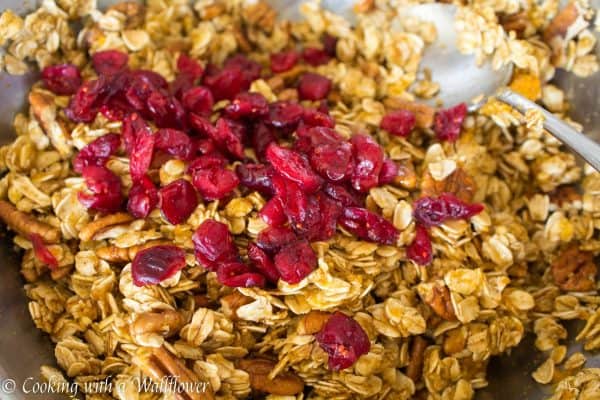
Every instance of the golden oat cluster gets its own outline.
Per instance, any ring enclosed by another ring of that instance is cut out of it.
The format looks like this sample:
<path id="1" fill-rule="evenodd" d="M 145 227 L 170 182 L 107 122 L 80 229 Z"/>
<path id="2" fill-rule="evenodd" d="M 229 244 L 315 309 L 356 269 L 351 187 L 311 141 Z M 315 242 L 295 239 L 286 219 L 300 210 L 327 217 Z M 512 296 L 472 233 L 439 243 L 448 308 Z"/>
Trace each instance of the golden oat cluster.
<path id="1" fill-rule="evenodd" d="M 63 114 L 70 97 L 54 95 L 38 83 L 31 89 L 29 111 L 14 117 L 15 141 L 0 148 L 0 216 L 15 233 L 14 243 L 23 250 L 21 270 L 33 322 L 53 340 L 58 368 L 42 367 L 42 376 L 55 381 L 69 379 L 81 384 L 111 376 L 116 384 L 112 393 L 88 394 L 86 399 L 243 399 L 261 391 L 270 400 L 315 399 L 469 399 L 485 385 L 488 360 L 517 346 L 527 331 L 536 335 L 536 347 L 548 356 L 531 377 L 542 384 L 557 383 L 553 399 L 598 399 L 600 376 L 598 369 L 586 368 L 583 353 L 566 354 L 564 320 L 588 320 L 577 337 L 588 351 L 600 349 L 600 301 L 593 257 L 600 253 L 600 173 L 577 164 L 574 156 L 543 130 L 541 116 L 534 113 L 523 116 L 503 104 L 491 103 L 465 120 L 459 140 L 453 143 L 436 141 L 431 128 L 434 110 L 419 102 L 440 90 L 434 78 L 418 74 L 421 54 L 437 35 L 432 24 L 397 19 L 395 9 L 410 2 L 401 0 L 359 0 L 355 25 L 321 9 L 317 1 L 302 5 L 303 22 L 279 21 L 265 2 L 237 0 L 149 0 L 144 6 L 125 2 L 100 11 L 93 0 L 44 0 L 39 9 L 23 18 L 7 10 L 0 17 L 1 68 L 12 74 L 23 74 L 31 61 L 40 67 L 67 62 L 79 67 L 85 80 L 95 76 L 88 57 L 99 50 L 116 49 L 129 53 L 129 67 L 151 69 L 172 81 L 180 52 L 205 63 L 219 64 L 240 51 L 269 69 L 269 54 L 299 45 L 320 47 L 323 33 L 337 37 L 336 57 L 320 67 L 300 66 L 253 82 L 251 89 L 270 100 L 298 98 L 292 82 L 309 68 L 333 80 L 329 101 L 338 133 L 347 138 L 356 132 L 370 133 L 401 168 L 395 182 L 370 190 L 366 207 L 389 219 L 400 232 L 397 245 L 384 246 L 358 240 L 340 228 L 330 241 L 313 243 L 319 267 L 297 285 L 280 281 L 277 289 L 225 288 L 193 258 L 192 232 L 208 217 L 227 223 L 243 256 L 247 244 L 266 226 L 256 213 L 266 202 L 260 194 L 238 191 L 230 200 L 201 203 L 185 223 L 171 226 L 156 209 L 144 220 L 122 213 L 100 216 L 90 212 L 77 200 L 85 181 L 72 170 L 71 157 L 87 143 L 109 132 L 119 133 L 121 122 L 108 122 L 100 113 L 91 124 L 73 123 Z M 516 66 L 511 87 L 567 120 L 565 93 L 549 82 L 558 67 L 584 77 L 599 69 L 594 53 L 593 12 L 583 0 L 559 8 L 559 1 L 470 0 L 460 3 L 456 21 L 460 49 L 499 67 L 509 62 Z M 414 239 L 413 203 L 419 196 L 455 192 L 485 205 L 485 210 L 469 220 L 448 221 L 431 229 L 435 259 L 424 267 L 406 259 L 405 248 Z M 349 368 L 333 373 L 313 335 L 336 309 L 354 317 L 371 340 L 370 351 Z M 173 243 L 187 250 L 187 267 L 159 285 L 139 287 L 132 283 L 130 262 L 138 250 L 159 243 Z M 184 381 L 208 381 L 213 392 L 170 395 L 139 393 L 132 377 L 146 376 L 156 380 L 176 374 Z M 416 112 L 417 130 L 404 140 L 378 128 L 384 114 L 400 108 Z M 39 233 L 60 265 L 51 271 L 33 255 L 30 234 Z M 186 163 L 170 159 L 155 172 L 162 185 L 186 176 Z M 112 156 L 106 166 L 120 177 L 126 192 L 131 185 L 127 158 Z M 76 33 L 71 22 L 81 19 L 84 27 Z M 214 109 L 222 109 L 228 101 L 220 101 Z"/>

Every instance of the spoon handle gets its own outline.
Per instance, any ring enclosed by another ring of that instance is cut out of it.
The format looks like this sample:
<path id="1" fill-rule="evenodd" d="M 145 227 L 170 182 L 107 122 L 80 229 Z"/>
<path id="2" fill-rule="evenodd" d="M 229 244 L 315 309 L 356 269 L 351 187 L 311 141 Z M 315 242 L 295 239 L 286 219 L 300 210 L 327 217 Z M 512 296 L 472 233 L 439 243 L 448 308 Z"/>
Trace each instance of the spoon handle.
<path id="1" fill-rule="evenodd" d="M 574 129 L 573 127 L 535 103 L 516 93 L 508 89 L 502 89 L 494 96 L 499 100 L 510 105 L 519 111 L 524 114 L 528 110 L 533 109 L 541 111 L 544 116 L 544 128 L 569 148 L 580 156 L 593 167 L 600 172 L 600 145 L 582 133 Z"/>

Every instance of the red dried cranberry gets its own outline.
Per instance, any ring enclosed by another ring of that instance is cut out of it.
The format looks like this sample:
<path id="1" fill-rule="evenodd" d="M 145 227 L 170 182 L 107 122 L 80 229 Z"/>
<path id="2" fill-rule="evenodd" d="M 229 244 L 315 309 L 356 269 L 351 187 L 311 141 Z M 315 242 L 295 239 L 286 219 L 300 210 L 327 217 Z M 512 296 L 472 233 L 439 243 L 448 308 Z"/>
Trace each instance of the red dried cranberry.
<path id="1" fill-rule="evenodd" d="M 151 164 L 153 155 L 156 136 L 151 131 L 146 125 L 144 128 L 137 132 L 130 156 L 130 174 L 134 182 L 135 181 L 145 176 Z"/>
<path id="2" fill-rule="evenodd" d="M 158 88 L 154 82 L 155 78 L 151 78 L 155 75 L 142 74 L 138 73 L 132 75 L 129 85 L 125 92 L 125 98 L 130 105 L 136 110 L 146 116 L 148 115 L 147 104 L 148 99 L 151 94 L 158 90 Z M 134 72 L 140 72 L 139 70 Z"/>
<path id="3" fill-rule="evenodd" d="M 159 196 L 160 208 L 165 219 L 173 225 L 180 224 L 186 221 L 187 219 L 195 209 L 198 203 L 197 195 L 192 185 L 186 180 L 182 179 L 178 179 L 159 189 Z"/>
<path id="4" fill-rule="evenodd" d="M 229 231 L 227 225 L 212 219 L 207 219 L 199 226 L 192 236 L 192 240 L 194 245 L 195 255 L 198 262 L 211 271 L 216 271 L 218 265 L 222 263 L 236 261 L 239 257 L 238 251 L 233 241 L 233 238 Z"/>
<path id="5" fill-rule="evenodd" d="M 399 170 L 398 165 L 394 161 L 390 159 L 386 159 L 383 163 L 379 176 L 379 184 L 382 185 L 391 183 L 397 177 Z"/>
<path id="6" fill-rule="evenodd" d="M 270 109 L 269 114 L 266 120 L 267 123 L 277 128 L 283 129 L 290 132 L 295 130 L 303 115 L 304 111 L 303 107 L 297 103 L 286 101 L 278 101 L 270 104 Z"/>
<path id="7" fill-rule="evenodd" d="M 265 277 L 255 272 L 247 265 L 240 262 L 227 262 L 229 263 L 219 264 L 217 271 L 217 278 L 220 283 L 226 286 L 233 287 L 265 287 Z"/>
<path id="8" fill-rule="evenodd" d="M 296 234 L 309 240 L 314 241 L 321 237 L 321 211 L 319 202 L 317 197 L 312 195 L 306 196 L 300 195 L 292 199 L 300 200 L 300 202 L 296 204 L 290 202 L 289 194 L 286 200 L 284 211 L 285 209 L 290 225 Z"/>
<path id="9" fill-rule="evenodd" d="M 397 110 L 391 112 L 384 116 L 381 122 L 380 127 L 395 136 L 403 137 L 407 137 L 415 126 L 416 119 L 415 118 L 415 114 L 410 111 L 406 110 Z"/>
<path id="10" fill-rule="evenodd" d="M 196 138 L 192 138 L 192 139 L 194 143 L 194 147 L 197 151 L 200 154 L 205 155 L 214 153 L 218 152 L 215 144 L 213 140 L 211 139 Z"/>
<path id="11" fill-rule="evenodd" d="M 352 146 L 346 142 L 341 142 L 338 144 L 330 144 L 320 145 L 313 149 L 310 155 L 310 161 L 311 165 L 320 175 L 333 182 L 339 181 L 343 180 L 347 176 L 352 155 Z"/>
<path id="12" fill-rule="evenodd" d="M 102 114 L 106 118 L 110 121 L 122 121 L 126 116 L 126 115 L 134 110 L 130 105 L 123 97 L 112 96 L 106 103 L 101 105 L 99 110 Z"/>
<path id="13" fill-rule="evenodd" d="M 300 99 L 307 100 L 313 100 L 311 101 L 320 100 L 326 98 L 330 91 L 332 84 L 331 80 L 319 74 L 311 73 L 304 73 L 300 79 L 298 85 L 298 91 Z"/>
<path id="14" fill-rule="evenodd" d="M 335 120 L 327 113 L 312 108 L 308 108 L 304 110 L 302 117 L 302 122 L 308 127 L 317 127 L 317 126 L 329 128 L 335 128 Z"/>
<path id="15" fill-rule="evenodd" d="M 336 230 L 337 222 L 343 210 L 341 205 L 336 201 L 324 194 L 320 194 L 319 197 L 320 221 L 319 231 L 316 239 L 321 240 L 328 240 L 335 234 Z"/>
<path id="16" fill-rule="evenodd" d="M 271 54 L 270 58 L 271 64 L 271 71 L 274 73 L 279 73 L 287 71 L 293 68 L 297 63 L 299 59 L 299 54 L 293 50 Z"/>
<path id="17" fill-rule="evenodd" d="M 244 76 L 242 70 L 238 68 L 224 68 L 226 69 L 213 71 L 207 69 L 207 73 L 204 78 L 204 83 L 212 92 L 216 101 L 233 98 L 239 93 L 248 89 L 250 85 L 246 86 Z"/>
<path id="18" fill-rule="evenodd" d="M 428 265 L 432 260 L 433 255 L 433 251 L 431 241 L 428 233 L 426 228 L 422 226 L 417 224 L 415 237 L 412 243 L 407 247 L 406 252 L 407 257 L 419 265 Z"/>
<path id="19" fill-rule="evenodd" d="M 214 99 L 212 93 L 208 88 L 201 86 L 197 86 L 184 91 L 182 97 L 182 104 L 185 109 L 203 116 L 210 116 L 214 103 Z"/>
<path id="20" fill-rule="evenodd" d="M 322 42 L 324 51 L 331 57 L 336 57 L 336 50 L 337 46 L 338 38 L 329 34 L 324 34 L 322 37 Z"/>
<path id="21" fill-rule="evenodd" d="M 200 78 L 205 70 L 202 67 L 197 61 L 182 53 L 179 56 L 177 62 L 177 69 L 180 74 L 184 74 L 190 76 L 194 81 Z"/>
<path id="22" fill-rule="evenodd" d="M 309 215 L 309 206 L 315 204 L 309 204 L 309 196 L 295 183 L 284 178 L 277 174 L 275 174 L 272 179 L 274 189 L 276 194 L 281 200 L 283 204 L 283 209 L 287 216 L 295 231 L 301 231 L 309 225 L 307 219 L 312 219 L 313 215 Z"/>
<path id="23" fill-rule="evenodd" d="M 355 207 L 346 207 L 338 221 L 344 228 L 362 239 L 386 245 L 392 245 L 397 242 L 398 232 L 392 223 L 380 216 L 363 208 Z"/>
<path id="24" fill-rule="evenodd" d="M 127 67 L 128 59 L 128 54 L 115 50 L 107 50 L 105 51 L 99 51 L 92 55 L 92 63 L 95 71 L 100 75 L 114 75 L 122 71 Z"/>
<path id="25" fill-rule="evenodd" d="M 354 136 L 350 139 L 353 146 L 354 164 L 351 178 L 351 182 L 354 189 L 361 192 L 366 192 L 378 185 L 380 171 L 382 167 L 384 154 L 380 146 L 369 136 L 359 134 Z"/>
<path id="26" fill-rule="evenodd" d="M 144 82 L 156 88 L 160 88 L 165 89 L 169 87 L 168 83 L 164 77 L 158 73 L 150 70 L 139 69 L 137 70 L 129 71 L 128 75 L 134 79 L 139 79 Z"/>
<path id="27" fill-rule="evenodd" d="M 423 226 L 428 227 L 437 226 L 450 219 L 464 219 L 469 218 L 477 214 L 483 210 L 483 205 L 479 204 L 467 204 L 451 194 L 447 193 L 437 198 L 427 197 L 423 197 L 417 200 L 413 205 L 414 210 L 413 215 L 416 221 Z"/>
<path id="28" fill-rule="evenodd" d="M 181 127 L 185 121 L 185 110 L 179 101 L 175 98 L 158 91 L 155 91 L 151 93 L 146 102 L 148 111 L 158 127 Z"/>
<path id="29" fill-rule="evenodd" d="M 446 109 L 436 111 L 434 126 L 434 130 L 439 140 L 448 141 L 452 142 L 458 139 L 463 122 L 467 114 L 467 107 L 465 103 L 461 103 L 456 106 Z"/>
<path id="30" fill-rule="evenodd" d="M 287 244 L 296 240 L 296 236 L 291 229 L 284 227 L 268 227 L 259 232 L 256 241 L 257 245 L 262 249 L 270 253 L 273 253 L 278 251 Z"/>
<path id="31" fill-rule="evenodd" d="M 252 82 L 260 77 L 262 68 L 260 64 L 248 58 L 242 54 L 236 54 L 225 61 L 224 68 L 237 68 L 241 70 L 244 78 L 244 85 L 246 88 L 242 90 L 247 90 Z"/>
<path id="32" fill-rule="evenodd" d="M 304 49 L 303 53 L 303 57 L 304 61 L 313 66 L 317 66 L 329 63 L 330 57 L 325 50 L 312 47 L 309 47 Z"/>
<path id="33" fill-rule="evenodd" d="M 314 336 L 320 346 L 329 355 L 328 364 L 330 369 L 334 371 L 345 369 L 353 365 L 361 355 L 368 353 L 370 349 L 370 341 L 366 333 L 360 325 L 353 319 L 340 312 L 335 312 L 327 321 L 321 331 Z"/>
<path id="34" fill-rule="evenodd" d="M 364 202 L 360 195 L 351 189 L 339 184 L 329 183 L 328 181 L 323 187 L 323 191 L 330 197 L 340 203 L 343 207 L 354 206 L 358 206 L 364 203 Z"/>
<path id="35" fill-rule="evenodd" d="M 233 171 L 218 167 L 214 167 L 207 169 L 200 169 L 194 172 L 192 181 L 194 186 L 206 201 L 221 199 L 229 195 L 239 184 L 239 179 Z"/>
<path id="36" fill-rule="evenodd" d="M 271 167 L 263 164 L 239 164 L 235 169 L 241 184 L 247 187 L 248 189 L 257 191 L 266 196 L 271 196 L 274 194 L 272 180 L 273 171 Z"/>
<path id="37" fill-rule="evenodd" d="M 311 273 L 317 267 L 317 257 L 307 240 L 300 240 L 289 244 L 282 248 L 275 256 L 274 261 L 275 267 L 278 271 L 283 281 L 292 284 L 298 283 Z"/>
<path id="38" fill-rule="evenodd" d="M 122 123 L 121 130 L 121 135 L 126 152 L 130 155 L 134 147 L 136 138 L 139 133 L 150 129 L 146 122 L 142 119 L 140 115 L 136 113 L 133 113 L 126 116 Z"/>
<path id="39" fill-rule="evenodd" d="M 276 136 L 274 132 L 274 128 L 267 126 L 263 121 L 258 121 L 254 126 L 252 133 L 252 145 L 259 160 L 266 161 L 265 155 L 268 145 L 276 140 Z"/>
<path id="40" fill-rule="evenodd" d="M 225 111 L 226 115 L 234 119 L 249 118 L 259 118 L 267 115 L 269 111 L 268 103 L 265 97 L 259 93 L 251 93 L 245 92 L 237 95 L 228 106 L 226 106 Z"/>
<path id="41" fill-rule="evenodd" d="M 181 160 L 190 160 L 194 155 L 195 149 L 194 144 L 189 136 L 185 132 L 174 129 L 164 128 L 158 130 L 155 134 L 155 139 L 154 148 L 164 152 Z"/>
<path id="42" fill-rule="evenodd" d="M 213 140 L 219 145 L 221 149 L 226 151 L 233 156 L 239 159 L 244 158 L 244 147 L 243 143 L 246 134 L 246 130 L 245 126 L 238 122 L 227 118 L 219 118 L 216 124 L 216 129 L 210 133 L 214 134 Z"/>
<path id="43" fill-rule="evenodd" d="M 282 226 L 287 221 L 286 214 L 284 211 L 283 206 L 281 199 L 277 197 L 273 197 L 266 203 L 260 211 L 259 215 L 263 220 L 266 223 L 271 226 Z"/>
<path id="44" fill-rule="evenodd" d="M 271 143 L 268 147 L 266 153 L 267 158 L 276 171 L 288 179 L 298 184 L 305 192 L 313 192 L 319 189 L 322 182 L 321 178 L 313 171 L 308 162 L 301 154 L 289 149 L 278 146 L 276 143 Z"/>
<path id="45" fill-rule="evenodd" d="M 71 98 L 68 106 L 65 110 L 66 116 L 73 121 L 78 122 L 92 122 L 98 113 L 100 103 L 104 96 L 106 91 L 106 81 L 103 79 L 98 79 L 96 80 L 90 80 L 83 83 Z"/>
<path id="46" fill-rule="evenodd" d="M 254 243 L 250 242 L 248 245 L 247 253 L 249 259 L 258 270 L 272 283 L 276 284 L 280 276 L 280 275 L 269 255 L 261 249 Z"/>
<path id="47" fill-rule="evenodd" d="M 333 129 L 326 127 L 319 126 L 306 129 L 298 129 L 297 134 L 300 140 L 305 139 L 309 139 L 306 145 L 307 153 L 311 149 L 321 145 L 338 145 L 344 142 L 344 139 Z"/>
<path id="48" fill-rule="evenodd" d="M 136 253 L 131 266 L 131 272 L 134 284 L 139 287 L 150 285 L 155 285 L 171 277 L 185 267 L 186 263 L 184 250 L 174 245 L 160 245 L 144 249 Z"/>
<path id="49" fill-rule="evenodd" d="M 42 237 L 38 234 L 34 233 L 29 236 L 32 243 L 33 249 L 34 254 L 37 259 L 46 265 L 52 270 L 56 269 L 59 265 L 58 261 L 55 256 L 51 253 L 45 244 Z"/>
<path id="50" fill-rule="evenodd" d="M 158 191 L 151 180 L 146 176 L 133 183 L 132 187 L 129 193 L 127 208 L 130 214 L 136 218 L 145 219 L 156 206 L 158 202 Z"/>
<path id="51" fill-rule="evenodd" d="M 104 213 L 109 213 L 118 211 L 122 205 L 123 199 L 121 191 L 121 182 L 119 177 L 105 167 L 101 166 L 90 165 L 82 169 L 82 175 L 91 194 L 80 192 L 78 196 L 79 201 L 86 207 Z"/>
<path id="52" fill-rule="evenodd" d="M 81 173 L 85 167 L 91 165 L 104 166 L 109 157 L 117 151 L 120 145 L 121 140 L 120 135 L 113 133 L 109 133 L 96 139 L 82 148 L 73 160 L 73 170 L 76 172 Z"/>
<path id="53" fill-rule="evenodd" d="M 40 73 L 46 87 L 51 91 L 59 95 L 70 95 L 74 94 L 82 83 L 81 75 L 77 67 L 71 64 L 63 64 L 59 65 L 46 66 Z"/>
<path id="54" fill-rule="evenodd" d="M 187 117 L 190 127 L 196 132 L 203 136 L 208 136 L 212 140 L 216 140 L 213 138 L 217 137 L 216 129 L 207 118 L 192 112 L 190 112 Z"/>
<path id="55" fill-rule="evenodd" d="M 200 170 L 215 168 L 223 168 L 227 165 L 227 160 L 220 153 L 214 152 L 216 153 L 206 154 L 201 156 L 193 160 L 189 165 L 187 169 L 187 172 L 192 175 L 196 172 Z"/>

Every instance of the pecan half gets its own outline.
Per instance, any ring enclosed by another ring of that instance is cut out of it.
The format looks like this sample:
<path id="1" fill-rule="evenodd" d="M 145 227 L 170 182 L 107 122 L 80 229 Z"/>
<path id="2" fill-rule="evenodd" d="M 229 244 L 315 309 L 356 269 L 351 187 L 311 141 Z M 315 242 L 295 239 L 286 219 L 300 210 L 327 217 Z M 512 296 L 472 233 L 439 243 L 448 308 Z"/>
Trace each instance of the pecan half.
<path id="1" fill-rule="evenodd" d="M 311 335 L 320 332 L 323 327 L 331 315 L 330 313 L 326 312 L 313 310 L 308 313 L 301 318 L 298 324 L 297 329 L 297 333 L 303 335 Z"/>
<path id="2" fill-rule="evenodd" d="M 148 333 L 158 333 L 165 337 L 170 337 L 178 332 L 185 322 L 183 316 L 178 312 L 171 310 L 165 310 L 161 312 L 148 312 L 140 314 L 136 317 L 130 329 L 133 335 L 140 335 Z"/>
<path id="3" fill-rule="evenodd" d="M 441 281 L 419 285 L 418 292 L 423 301 L 430 306 L 437 315 L 446 320 L 451 321 L 456 320 L 455 312 L 452 304 L 448 287 Z"/>
<path id="4" fill-rule="evenodd" d="M 416 188 L 417 183 L 417 176 L 413 165 L 410 160 L 400 160 L 395 162 L 398 167 L 398 172 L 396 176 L 393 181 L 395 184 L 407 189 L 411 190 Z"/>
<path id="5" fill-rule="evenodd" d="M 467 202 L 471 202 L 476 191 L 476 184 L 472 177 L 461 168 L 457 167 L 454 171 L 444 179 L 440 181 L 434 179 L 428 170 L 424 173 L 421 184 L 421 196 L 436 197 L 444 193 L 451 193 L 458 197 L 461 200 Z"/>
<path id="6" fill-rule="evenodd" d="M 223 313 L 229 318 L 233 320 L 238 320 L 237 309 L 242 306 L 250 303 L 254 300 L 251 297 L 243 295 L 239 291 L 235 290 L 235 291 L 228 295 L 222 297 L 220 300 Z"/>
<path id="7" fill-rule="evenodd" d="M 582 196 L 574 185 L 563 185 L 558 187 L 549 194 L 550 202 L 556 204 L 561 207 L 565 204 L 583 200 L 582 199 Z"/>
<path id="8" fill-rule="evenodd" d="M 424 357 L 424 353 L 429 343 L 421 336 L 415 336 L 412 341 L 411 346 L 409 358 L 409 363 L 407 367 L 406 374 L 411 380 L 416 383 L 421 377 L 423 368 Z"/>
<path id="9" fill-rule="evenodd" d="M 529 21 L 529 17 L 526 10 L 525 12 L 524 10 L 517 13 L 501 15 L 500 19 L 500 23 L 506 32 L 514 31 L 517 37 L 520 38 L 522 37 L 528 25 Z"/>
<path id="10" fill-rule="evenodd" d="M 95 235 L 112 226 L 127 223 L 133 221 L 134 217 L 127 213 L 121 212 L 104 216 L 103 216 L 89 223 L 83 227 L 79 233 L 79 237 L 81 241 L 87 241 L 92 240 Z"/>
<path id="11" fill-rule="evenodd" d="M 551 265 L 551 270 L 555 283 L 562 289 L 568 291 L 586 291 L 595 290 L 596 282 L 597 267 L 594 261 L 592 253 L 579 250 L 578 245 L 574 244 L 563 251 Z"/>
<path id="12" fill-rule="evenodd" d="M 0 200 L 0 218 L 7 226 L 21 235 L 28 238 L 33 234 L 41 236 L 44 242 L 50 244 L 59 243 L 61 236 L 59 229 L 53 227 L 36 219 L 35 217 L 21 211 L 17 210 L 15 206 L 4 200 Z"/>
<path id="13" fill-rule="evenodd" d="M 68 133 L 62 121 L 57 120 L 57 109 L 52 95 L 47 92 L 34 90 L 29 93 L 29 98 L 30 108 L 34 116 L 56 149 L 60 154 L 65 159 L 71 156 L 72 152 L 72 147 L 68 143 Z"/>
<path id="14" fill-rule="evenodd" d="M 550 42 L 554 37 L 559 36 L 565 36 L 569 28 L 577 19 L 579 15 L 579 11 L 575 3 L 571 2 L 561 10 L 559 12 L 551 21 L 545 29 L 543 33 L 543 37 L 546 42 Z"/>
<path id="15" fill-rule="evenodd" d="M 384 100 L 384 104 L 387 108 L 394 109 L 402 109 L 407 110 L 415 114 L 415 122 L 417 127 L 422 128 L 428 128 L 433 125 L 435 114 L 435 109 L 427 104 L 409 101 L 395 97 L 389 97 Z"/>
<path id="16" fill-rule="evenodd" d="M 165 240 L 152 240 L 154 241 L 149 241 L 142 244 L 126 248 L 123 248 L 115 246 L 104 246 L 96 249 L 96 254 L 99 258 L 109 262 L 127 262 L 132 261 L 136 254 L 143 249 L 160 245 L 172 244 L 172 242 Z"/>
<path id="17" fill-rule="evenodd" d="M 239 361 L 238 367 L 250 374 L 250 384 L 252 389 L 260 392 L 283 396 L 290 396 L 302 392 L 304 388 L 304 384 L 300 377 L 291 372 L 282 372 L 270 380 L 269 375 L 277 363 L 266 359 L 244 359 Z"/>

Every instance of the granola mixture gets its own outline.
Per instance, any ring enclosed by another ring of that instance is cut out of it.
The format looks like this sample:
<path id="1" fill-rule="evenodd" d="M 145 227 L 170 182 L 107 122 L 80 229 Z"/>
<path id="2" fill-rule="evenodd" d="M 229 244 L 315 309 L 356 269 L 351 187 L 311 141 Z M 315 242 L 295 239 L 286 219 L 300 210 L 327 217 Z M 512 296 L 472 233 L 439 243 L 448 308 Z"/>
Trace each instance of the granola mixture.
<path id="1" fill-rule="evenodd" d="M 123 2 L 99 11 L 94 0 L 44 0 L 39 9 L 23 18 L 7 10 L 0 17 L 0 67 L 12 74 L 23 74 L 33 62 L 43 73 L 29 94 L 29 111 L 14 117 L 15 141 L 0 148 L 0 217 L 15 234 L 14 243 L 23 250 L 21 269 L 33 322 L 54 341 L 58 368 L 42 366 L 42 376 L 57 383 L 68 379 L 80 384 L 112 377 L 113 393 L 87 393 L 87 399 L 241 399 L 263 394 L 270 400 L 307 399 L 469 399 L 485 385 L 488 360 L 517 346 L 527 331 L 536 335 L 536 347 L 549 357 L 531 376 L 541 384 L 556 384 L 553 399 L 598 399 L 600 371 L 586 367 L 584 353 L 566 354 L 564 320 L 588 321 L 577 337 L 587 351 L 600 349 L 600 301 L 595 258 L 600 252 L 600 173 L 577 164 L 574 156 L 543 130 L 540 114 L 523 115 L 495 101 L 468 115 L 464 103 L 437 110 L 422 103 L 440 90 L 434 78 L 418 71 L 422 51 L 437 36 L 433 25 L 396 17 L 395 11 L 408 0 L 358 0 L 354 25 L 308 1 L 302 5 L 303 22 L 280 21 L 265 2 L 237 0 L 150 0 L 144 5 Z M 559 8 L 559 1 L 470 0 L 456 3 L 460 50 L 500 67 L 511 62 L 515 67 L 511 87 L 567 120 L 565 94 L 549 82 L 558 67 L 584 77 L 598 70 L 592 26 L 593 12 L 584 0 Z M 156 380 L 177 375 L 179 383 L 209 382 L 210 391 L 173 394 L 139 393 L 132 378 L 143 376 Z M 80 31 L 72 30 L 76 19 L 83 23 Z"/>

